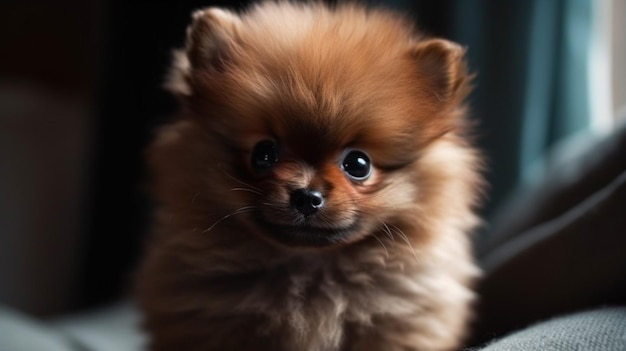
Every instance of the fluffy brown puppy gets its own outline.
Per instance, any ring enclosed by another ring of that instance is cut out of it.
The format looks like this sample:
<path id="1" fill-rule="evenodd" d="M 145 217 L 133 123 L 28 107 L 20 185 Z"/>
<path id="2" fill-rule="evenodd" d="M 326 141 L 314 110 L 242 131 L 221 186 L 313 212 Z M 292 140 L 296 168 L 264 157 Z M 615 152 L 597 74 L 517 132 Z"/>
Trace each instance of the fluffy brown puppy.
<path id="1" fill-rule="evenodd" d="M 265 3 L 238 14 L 212 7 L 194 13 L 185 49 L 177 52 L 167 87 L 181 99 L 182 111 L 178 120 L 162 129 L 148 155 L 154 171 L 154 194 L 160 206 L 155 234 L 138 277 L 137 291 L 154 351 L 271 350 L 283 351 L 452 350 L 459 346 L 465 332 L 473 294 L 470 287 L 478 271 L 471 258 L 468 232 L 479 223 L 472 209 L 480 189 L 479 156 L 465 139 L 467 125 L 463 101 L 469 89 L 462 48 L 448 41 L 422 38 L 403 17 L 350 4 L 329 8 L 321 4 Z"/>

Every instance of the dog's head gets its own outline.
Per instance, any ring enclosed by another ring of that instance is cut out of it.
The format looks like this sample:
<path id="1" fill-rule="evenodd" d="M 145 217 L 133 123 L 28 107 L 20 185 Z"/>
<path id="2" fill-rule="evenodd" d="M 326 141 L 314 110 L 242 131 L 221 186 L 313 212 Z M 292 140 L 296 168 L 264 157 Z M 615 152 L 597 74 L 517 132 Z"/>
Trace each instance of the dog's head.
<path id="1" fill-rule="evenodd" d="M 379 233 L 393 236 L 401 222 L 428 208 L 425 188 L 437 182 L 447 161 L 431 162 L 427 169 L 422 160 L 434 142 L 462 127 L 462 101 L 468 90 L 468 78 L 463 61 L 463 49 L 445 40 L 420 38 L 404 20 L 383 11 L 346 6 L 331 10 L 321 5 L 273 4 L 268 2 L 240 15 L 212 7 L 196 12 L 188 32 L 186 48 L 175 53 L 176 59 L 168 81 L 168 88 L 179 96 L 186 111 L 185 119 L 204 132 L 178 138 L 177 143 L 192 145 L 195 151 L 179 156 L 211 171 L 194 171 L 177 196 L 187 201 L 192 197 L 206 198 L 206 216 L 211 218 L 207 229 L 217 228 L 228 222 L 241 223 L 253 233 L 285 246 L 314 247 L 345 245 Z"/>

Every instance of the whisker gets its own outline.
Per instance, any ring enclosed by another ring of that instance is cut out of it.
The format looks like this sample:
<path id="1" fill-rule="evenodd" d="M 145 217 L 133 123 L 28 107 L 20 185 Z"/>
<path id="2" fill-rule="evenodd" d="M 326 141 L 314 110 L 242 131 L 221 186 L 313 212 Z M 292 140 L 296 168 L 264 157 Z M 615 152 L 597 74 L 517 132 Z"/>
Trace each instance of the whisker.
<path id="1" fill-rule="evenodd" d="M 384 230 L 387 235 L 388 235 L 391 240 L 395 242 L 395 237 L 394 237 L 392 232 L 387 224 L 383 221 L 379 219 L 379 220 L 382 224 L 384 226 Z"/>
<path id="2" fill-rule="evenodd" d="M 391 227 L 395 229 L 399 235 L 402 240 L 407 244 L 416 260 L 416 261 L 419 260 L 415 250 L 410 241 L 406 235 L 401 229 L 396 226 L 392 224 L 391 223 Z"/>
<path id="3" fill-rule="evenodd" d="M 221 218 L 215 222 L 209 227 L 207 229 L 203 230 L 203 234 L 210 231 L 217 225 L 227 219 L 235 215 L 244 213 L 251 212 L 256 209 L 256 206 L 244 206 Z"/>
<path id="4" fill-rule="evenodd" d="M 382 240 L 381 241 L 375 233 L 373 233 L 373 237 L 378 241 L 383 248 L 385 252 L 386 257 L 389 257 L 389 252 L 387 248 L 384 244 Z"/>
<path id="5" fill-rule="evenodd" d="M 218 163 L 218 168 L 226 175 L 231 179 L 236 182 L 249 188 L 260 192 L 262 193 L 262 190 L 249 184 L 242 181 L 233 176 L 227 172 L 221 167 L 221 162 L 219 165 Z"/>
<path id="6" fill-rule="evenodd" d="M 275 204 L 267 202 L 263 202 L 260 204 L 271 208 L 284 209 L 288 209 L 278 204 Z"/>
<path id="7" fill-rule="evenodd" d="M 263 195 L 263 193 L 257 190 L 251 188 L 237 187 L 238 188 L 233 188 L 229 190 L 232 191 L 244 191 L 248 192 L 261 196 Z"/>

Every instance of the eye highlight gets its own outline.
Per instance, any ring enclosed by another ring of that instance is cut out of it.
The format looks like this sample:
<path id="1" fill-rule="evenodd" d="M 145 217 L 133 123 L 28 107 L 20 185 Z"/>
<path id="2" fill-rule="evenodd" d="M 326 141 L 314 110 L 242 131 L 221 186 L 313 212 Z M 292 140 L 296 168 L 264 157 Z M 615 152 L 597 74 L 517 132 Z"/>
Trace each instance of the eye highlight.
<path id="1" fill-rule="evenodd" d="M 372 172 L 372 167 L 370 157 L 363 151 L 355 149 L 347 149 L 342 158 L 341 163 L 341 167 L 344 172 L 353 180 L 358 181 L 363 181 L 369 178 Z"/>
<path id="2" fill-rule="evenodd" d="M 253 168 L 261 170 L 270 168 L 278 162 L 278 146 L 276 142 L 271 140 L 264 140 L 259 142 L 254 146 L 251 157 L 251 163 Z"/>

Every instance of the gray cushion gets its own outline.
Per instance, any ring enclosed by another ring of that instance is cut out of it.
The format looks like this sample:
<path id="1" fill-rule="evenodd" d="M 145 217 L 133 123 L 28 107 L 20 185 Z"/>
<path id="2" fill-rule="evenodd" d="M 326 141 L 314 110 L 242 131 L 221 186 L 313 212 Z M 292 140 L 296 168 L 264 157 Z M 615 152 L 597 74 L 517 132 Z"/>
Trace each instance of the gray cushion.
<path id="1" fill-rule="evenodd" d="M 553 319 L 546 322 L 540 323 L 510 335 L 500 340 L 491 343 L 479 351 L 608 351 L 621 351 L 626 350 L 626 308 L 609 308 L 584 312 Z"/>
<path id="2" fill-rule="evenodd" d="M 41 350 L 52 351 L 61 351 L 80 350 L 80 348 L 76 348 L 72 341 L 64 335 L 44 324 L 36 321 L 9 309 L 0 307 L 0 350 L 5 351 L 37 351 Z"/>
<path id="3" fill-rule="evenodd" d="M 139 315 L 132 305 L 125 303 L 100 310 L 71 317 L 43 322 L 28 317 L 15 311 L 0 307 L 0 351 L 144 351 L 145 338 L 138 327 Z"/>

